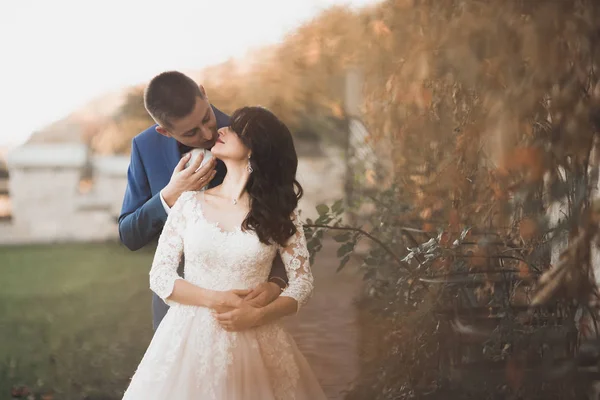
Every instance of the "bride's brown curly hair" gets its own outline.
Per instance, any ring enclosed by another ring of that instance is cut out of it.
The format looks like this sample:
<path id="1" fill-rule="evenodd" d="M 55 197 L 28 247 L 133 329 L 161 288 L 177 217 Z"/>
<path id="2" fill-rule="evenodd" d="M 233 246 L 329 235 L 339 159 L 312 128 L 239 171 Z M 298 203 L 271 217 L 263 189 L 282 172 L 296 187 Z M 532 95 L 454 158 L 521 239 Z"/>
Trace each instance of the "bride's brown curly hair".
<path id="1" fill-rule="evenodd" d="M 232 113 L 230 127 L 239 137 L 246 147 L 251 150 L 251 156 L 249 160 L 252 170 L 246 189 L 250 197 L 250 210 L 242 224 L 242 229 L 255 231 L 262 243 L 269 244 L 276 243 L 283 246 L 290 237 L 295 234 L 297 230 L 293 220 L 293 214 L 303 193 L 303 189 L 296 179 L 298 160 L 292 136 L 287 126 L 270 111 L 261 107 L 243 107 Z"/>

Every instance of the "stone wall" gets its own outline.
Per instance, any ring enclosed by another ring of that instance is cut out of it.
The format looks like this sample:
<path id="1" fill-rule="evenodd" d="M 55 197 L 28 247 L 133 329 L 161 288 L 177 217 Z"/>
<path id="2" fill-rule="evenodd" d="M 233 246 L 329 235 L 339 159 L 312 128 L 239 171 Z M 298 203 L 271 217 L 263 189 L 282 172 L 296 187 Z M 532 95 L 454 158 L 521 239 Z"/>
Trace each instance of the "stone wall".
<path id="1" fill-rule="evenodd" d="M 8 155 L 9 177 L 9 189 L 11 197 L 12 221 L 0 224 L 0 243 L 46 243 L 72 241 L 98 241 L 114 239 L 118 236 L 116 221 L 125 189 L 128 158 L 89 159 L 85 145 L 67 144 L 53 145 L 25 145 Z M 92 163 L 94 185 L 89 193 L 79 193 L 80 182 L 84 168 L 88 162 Z"/>

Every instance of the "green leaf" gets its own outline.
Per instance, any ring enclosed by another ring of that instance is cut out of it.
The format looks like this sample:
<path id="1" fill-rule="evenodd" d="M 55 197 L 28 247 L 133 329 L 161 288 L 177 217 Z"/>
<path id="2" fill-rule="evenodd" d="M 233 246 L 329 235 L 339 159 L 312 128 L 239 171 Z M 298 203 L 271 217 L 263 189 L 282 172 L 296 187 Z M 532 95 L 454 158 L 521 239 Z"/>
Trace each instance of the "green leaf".
<path id="1" fill-rule="evenodd" d="M 340 247 L 337 252 L 337 257 L 343 257 L 347 255 L 353 251 L 356 243 L 352 242 L 348 242 L 340 246 Z"/>
<path id="2" fill-rule="evenodd" d="M 317 238 L 313 238 L 307 243 L 307 247 L 309 251 L 310 252 L 314 252 L 317 247 L 321 244 L 319 239 Z"/>
<path id="3" fill-rule="evenodd" d="M 333 205 L 331 209 L 335 214 L 340 214 L 343 210 L 343 200 L 339 199 L 341 200 L 337 200 Z"/>
<path id="4" fill-rule="evenodd" d="M 334 240 L 339 243 L 346 242 L 351 239 L 351 235 L 352 236 L 350 232 L 347 232 L 336 236 L 334 236 Z"/>
<path id="5" fill-rule="evenodd" d="M 321 204 L 317 206 L 316 209 L 320 216 L 324 216 L 328 214 L 329 212 L 329 208 L 328 206 L 324 204 Z"/>
<path id="6" fill-rule="evenodd" d="M 336 270 L 336 272 L 338 272 L 342 270 L 346 265 L 348 262 L 350 258 L 350 256 L 349 254 L 347 255 L 341 259 L 340 264 Z"/>
<path id="7" fill-rule="evenodd" d="M 315 222 L 316 225 L 325 225 L 329 223 L 332 219 L 328 214 L 326 214 L 318 217 L 318 218 Z"/>

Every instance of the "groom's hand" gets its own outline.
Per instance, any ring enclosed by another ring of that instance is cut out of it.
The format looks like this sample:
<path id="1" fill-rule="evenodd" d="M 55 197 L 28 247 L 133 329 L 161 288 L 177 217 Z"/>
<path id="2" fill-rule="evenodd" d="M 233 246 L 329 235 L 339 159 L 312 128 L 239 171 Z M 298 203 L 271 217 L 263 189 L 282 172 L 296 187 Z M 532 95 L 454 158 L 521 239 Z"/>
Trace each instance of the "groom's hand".
<path id="1" fill-rule="evenodd" d="M 243 300 L 248 303 L 254 307 L 263 307 L 269 304 L 278 298 L 281 292 L 280 287 L 276 283 L 270 282 L 264 282 L 255 287 Z"/>
<path id="2" fill-rule="evenodd" d="M 169 207 L 173 206 L 181 194 L 186 191 L 195 191 L 200 190 L 208 184 L 214 177 L 216 173 L 215 167 L 217 162 L 213 156 L 205 165 L 199 168 L 204 158 L 203 153 L 198 157 L 185 169 L 185 165 L 190 159 L 192 153 L 187 153 L 180 161 L 175 168 L 168 185 L 161 192 L 163 198 Z"/>

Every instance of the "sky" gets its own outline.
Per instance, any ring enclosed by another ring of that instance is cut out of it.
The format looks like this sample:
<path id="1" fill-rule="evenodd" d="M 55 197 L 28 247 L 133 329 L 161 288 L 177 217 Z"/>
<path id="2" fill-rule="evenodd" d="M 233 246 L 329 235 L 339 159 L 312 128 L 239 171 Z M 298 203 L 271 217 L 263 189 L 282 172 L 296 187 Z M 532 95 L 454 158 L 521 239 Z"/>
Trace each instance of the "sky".
<path id="1" fill-rule="evenodd" d="M 165 70 L 195 70 L 236 57 L 243 56 L 248 50 L 278 42 L 288 33 L 333 4 L 360 7 L 377 2 L 371 0 L 169 0 L 17 0 L 0 2 L 0 147 L 14 147 L 24 142 L 31 133 L 63 117 L 97 96 L 123 87 L 148 81 L 151 77 Z"/>

